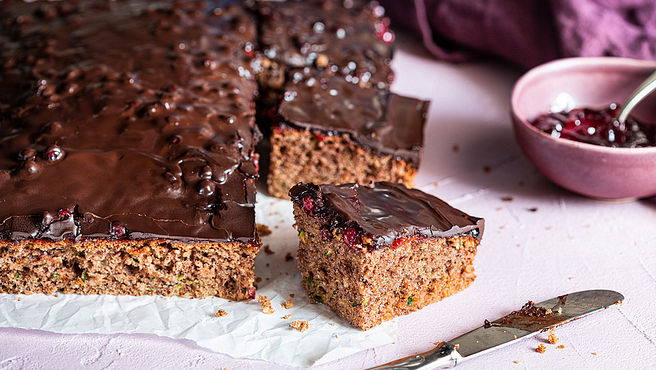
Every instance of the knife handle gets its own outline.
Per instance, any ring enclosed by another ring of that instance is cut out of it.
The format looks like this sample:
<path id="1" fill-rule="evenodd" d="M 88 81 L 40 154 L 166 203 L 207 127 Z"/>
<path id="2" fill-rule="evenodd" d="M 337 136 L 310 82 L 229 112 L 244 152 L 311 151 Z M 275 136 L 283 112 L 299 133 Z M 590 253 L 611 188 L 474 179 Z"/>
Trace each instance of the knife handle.
<path id="1" fill-rule="evenodd" d="M 426 370 L 433 369 L 452 368 L 456 366 L 463 358 L 457 351 L 454 345 L 447 343 L 443 343 L 436 348 L 426 352 L 403 358 L 371 369 L 386 370 L 396 370 L 417 369 Z"/>

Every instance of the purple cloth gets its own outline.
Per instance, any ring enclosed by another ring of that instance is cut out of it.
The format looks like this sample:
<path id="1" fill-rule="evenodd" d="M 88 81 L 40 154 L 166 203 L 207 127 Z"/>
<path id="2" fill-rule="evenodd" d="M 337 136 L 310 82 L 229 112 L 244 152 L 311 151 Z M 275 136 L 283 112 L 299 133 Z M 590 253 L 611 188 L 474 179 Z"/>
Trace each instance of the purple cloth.
<path id="1" fill-rule="evenodd" d="M 656 1 L 650 0 L 380 0 L 395 27 L 408 29 L 421 36 L 427 49 L 438 58 L 454 62 L 469 60 L 476 56 L 491 55 L 499 57 L 524 67 L 530 67 L 558 57 L 589 56 L 617 56 L 656 60 Z"/>

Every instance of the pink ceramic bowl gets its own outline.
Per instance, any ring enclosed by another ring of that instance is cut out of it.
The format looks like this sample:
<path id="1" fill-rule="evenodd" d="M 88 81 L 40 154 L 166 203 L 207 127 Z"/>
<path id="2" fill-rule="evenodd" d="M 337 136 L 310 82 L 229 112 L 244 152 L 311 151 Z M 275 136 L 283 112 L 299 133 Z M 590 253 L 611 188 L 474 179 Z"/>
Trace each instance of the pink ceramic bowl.
<path id="1" fill-rule="evenodd" d="M 534 68 L 521 77 L 514 86 L 511 97 L 511 106 L 514 130 L 518 143 L 531 162 L 547 177 L 555 183 L 567 189 L 589 197 L 607 199 L 641 198 L 656 195 L 656 147 L 644 148 L 610 148 L 553 137 L 537 129 L 528 122 L 540 114 L 549 112 L 552 107 L 567 105 L 578 107 L 602 108 L 613 102 L 622 103 L 630 94 L 656 67 L 656 62 L 642 61 L 630 59 L 605 57 L 601 58 L 570 58 L 553 61 Z M 656 92 L 636 106 L 631 115 L 647 123 L 656 123 Z"/>

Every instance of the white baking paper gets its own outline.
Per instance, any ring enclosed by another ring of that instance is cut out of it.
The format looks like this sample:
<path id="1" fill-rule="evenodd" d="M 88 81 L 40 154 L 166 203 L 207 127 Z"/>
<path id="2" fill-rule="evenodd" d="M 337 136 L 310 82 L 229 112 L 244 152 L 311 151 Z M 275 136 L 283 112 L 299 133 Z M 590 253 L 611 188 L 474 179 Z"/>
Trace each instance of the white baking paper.
<path id="1" fill-rule="evenodd" d="M 300 284 L 301 279 L 296 266 L 296 260 L 285 260 L 288 253 L 294 257 L 298 241 L 292 225 L 293 220 L 291 202 L 265 196 L 260 192 L 257 207 L 257 222 L 269 226 L 273 233 L 263 238 L 263 244 L 268 244 L 274 253 L 270 255 L 261 250 L 256 262 L 256 276 L 263 278 L 258 284 L 258 293 L 269 297 L 275 310 L 273 314 L 262 313 L 260 304 L 255 301 L 246 302 L 232 302 L 219 298 L 196 299 L 149 296 L 142 297 L 105 295 L 99 296 L 60 295 L 56 296 L 0 294 L 0 327 L 8 327 L 43 330 L 60 333 L 146 333 L 191 340 L 203 347 L 238 358 L 260 359 L 286 365 L 305 366 L 329 362 L 363 350 L 391 343 L 396 340 L 396 321 L 390 321 L 365 332 L 351 326 L 323 305 L 310 303 Z M 294 320 L 309 320 L 309 329 L 302 333 L 288 326 Z M 280 304 L 290 298 L 295 305 L 290 309 L 285 309 Z M 228 311 L 228 316 L 217 318 L 215 314 L 219 308 Z M 290 319 L 284 319 L 289 313 Z"/>

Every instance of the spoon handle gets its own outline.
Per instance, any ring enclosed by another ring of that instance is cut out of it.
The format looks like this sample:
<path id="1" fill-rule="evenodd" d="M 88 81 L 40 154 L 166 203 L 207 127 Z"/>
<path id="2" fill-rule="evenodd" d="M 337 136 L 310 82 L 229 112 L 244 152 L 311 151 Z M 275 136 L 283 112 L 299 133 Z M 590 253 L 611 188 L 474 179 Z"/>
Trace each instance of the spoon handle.
<path id="1" fill-rule="evenodd" d="M 656 90 L 656 70 L 635 90 L 623 105 L 620 109 L 618 114 L 617 119 L 621 124 L 625 123 L 631 110 L 641 101 L 655 90 Z"/>

